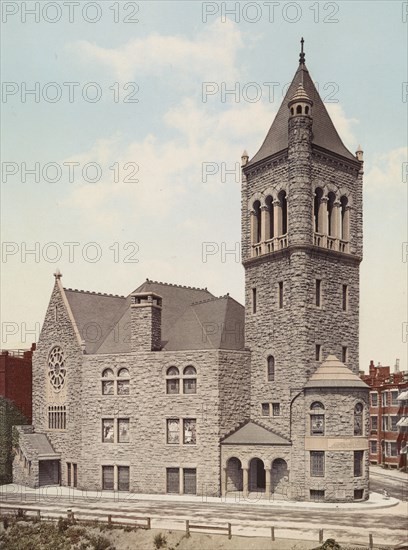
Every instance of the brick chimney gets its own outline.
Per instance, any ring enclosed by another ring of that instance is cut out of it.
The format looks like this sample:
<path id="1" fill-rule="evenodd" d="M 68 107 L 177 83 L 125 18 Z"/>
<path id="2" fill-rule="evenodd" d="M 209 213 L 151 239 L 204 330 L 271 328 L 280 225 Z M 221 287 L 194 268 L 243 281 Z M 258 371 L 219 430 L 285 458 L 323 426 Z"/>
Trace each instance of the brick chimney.
<path id="1" fill-rule="evenodd" d="M 161 351 L 161 325 L 162 297 L 152 292 L 143 292 L 141 293 L 135 293 L 131 295 L 131 349 L 133 352 L 140 351 Z"/>

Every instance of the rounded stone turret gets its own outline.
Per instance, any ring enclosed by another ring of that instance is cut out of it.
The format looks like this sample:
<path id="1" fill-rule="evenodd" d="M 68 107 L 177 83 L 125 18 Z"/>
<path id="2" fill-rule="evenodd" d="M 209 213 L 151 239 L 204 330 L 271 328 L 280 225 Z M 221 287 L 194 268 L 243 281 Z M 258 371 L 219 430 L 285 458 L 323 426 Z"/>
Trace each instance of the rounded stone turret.
<path id="1" fill-rule="evenodd" d="M 306 92 L 304 88 L 302 83 L 300 83 L 294 95 L 287 105 L 290 110 L 291 116 L 312 116 L 312 109 L 313 103 Z"/>

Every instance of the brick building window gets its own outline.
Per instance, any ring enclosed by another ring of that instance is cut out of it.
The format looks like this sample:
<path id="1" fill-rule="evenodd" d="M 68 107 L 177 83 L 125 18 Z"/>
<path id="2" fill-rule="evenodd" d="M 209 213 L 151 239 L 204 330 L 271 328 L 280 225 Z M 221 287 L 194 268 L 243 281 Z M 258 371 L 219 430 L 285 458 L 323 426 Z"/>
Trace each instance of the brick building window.
<path id="1" fill-rule="evenodd" d="M 370 441 L 370 453 L 376 455 L 378 450 L 377 443 L 377 441 L 373 440 L 374 441 Z"/>
<path id="2" fill-rule="evenodd" d="M 66 430 L 66 405 L 55 405 L 53 406 L 48 406 L 48 429 L 53 430 Z"/>
<path id="3" fill-rule="evenodd" d="M 363 467 L 364 451 L 354 451 L 354 477 L 361 477 L 363 474 Z"/>
<path id="4" fill-rule="evenodd" d="M 325 473 L 325 455 L 324 451 L 310 451 L 310 473 L 311 477 L 324 477 Z"/>
<path id="5" fill-rule="evenodd" d="M 130 391 L 130 376 L 128 368 L 122 368 L 117 371 L 117 376 L 112 368 L 106 368 L 102 373 L 102 395 L 129 395 Z"/>
<path id="6" fill-rule="evenodd" d="M 382 405 L 383 407 L 387 407 L 388 405 L 388 392 L 384 391 L 383 393 L 382 391 Z"/>
<path id="7" fill-rule="evenodd" d="M 274 357 L 270 355 L 267 359 L 267 379 L 269 382 L 273 382 L 275 379 L 275 361 Z"/>
<path id="8" fill-rule="evenodd" d="M 273 416 L 280 416 L 280 403 L 272 403 L 272 412 Z"/>
<path id="9" fill-rule="evenodd" d="M 279 309 L 282 309 L 284 306 L 284 293 L 283 295 L 284 290 L 283 286 L 283 282 L 282 281 L 278 283 L 278 303 Z"/>
<path id="10" fill-rule="evenodd" d="M 357 403 L 354 409 L 354 435 L 357 436 L 362 436 L 363 434 L 363 416 L 364 408 L 362 404 L 363 403 Z"/>
<path id="11" fill-rule="evenodd" d="M 388 457 L 396 457 L 398 454 L 397 446 L 397 442 L 386 442 L 385 447 L 385 455 Z"/>
<path id="12" fill-rule="evenodd" d="M 395 432 L 399 431 L 398 430 L 397 424 L 398 420 L 398 416 L 394 415 L 390 416 L 390 431 Z"/>
<path id="13" fill-rule="evenodd" d="M 376 433 L 378 429 L 378 417 L 376 416 L 371 416 L 370 419 L 370 429 L 371 433 Z"/>
<path id="14" fill-rule="evenodd" d="M 378 393 L 376 392 L 374 392 L 370 394 L 371 402 L 371 406 L 373 407 L 377 407 L 378 405 Z"/>
<path id="15" fill-rule="evenodd" d="M 382 415 L 382 431 L 389 431 L 389 417 L 384 415 L 383 417 Z"/>
<path id="16" fill-rule="evenodd" d="M 315 298 L 315 303 L 316 307 L 321 307 L 321 281 L 320 279 L 316 279 Z"/>
<path id="17" fill-rule="evenodd" d="M 196 369 L 192 366 L 187 366 L 183 372 L 183 394 L 193 394 L 197 393 L 197 374 Z"/>
<path id="18" fill-rule="evenodd" d="M 325 427 L 325 410 L 323 404 L 319 402 L 315 402 L 311 404 L 310 413 L 310 435 L 324 435 Z"/>
<path id="19" fill-rule="evenodd" d="M 398 406 L 399 404 L 398 399 L 397 401 L 398 395 L 398 390 L 392 390 L 391 393 L 391 406 Z"/>
<path id="20" fill-rule="evenodd" d="M 270 414 L 270 404 L 268 403 L 262 403 L 261 408 L 262 417 L 263 416 L 269 416 Z"/>

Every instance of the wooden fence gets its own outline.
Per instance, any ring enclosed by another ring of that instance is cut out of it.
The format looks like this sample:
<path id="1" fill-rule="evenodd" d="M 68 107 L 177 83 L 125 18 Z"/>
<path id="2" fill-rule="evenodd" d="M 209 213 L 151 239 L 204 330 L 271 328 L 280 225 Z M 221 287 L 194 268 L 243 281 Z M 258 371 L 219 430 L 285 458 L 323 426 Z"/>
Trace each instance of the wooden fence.
<path id="1" fill-rule="evenodd" d="M 130 526 L 148 530 L 151 530 L 151 518 L 130 515 L 108 514 L 104 514 L 101 512 L 85 513 L 77 511 L 75 513 L 69 508 L 66 513 L 66 517 L 70 522 L 85 523 L 96 522 L 106 524 L 110 526 Z M 58 521 L 61 516 L 59 512 L 45 514 L 39 508 L 0 506 L 0 518 L 14 516 L 12 517 L 31 518 L 36 521 Z M 220 532 L 228 536 L 228 540 L 232 538 L 232 524 L 228 522 L 226 527 L 215 525 L 193 524 L 190 520 L 186 520 L 185 525 L 186 536 L 190 537 L 192 531 Z M 324 543 L 324 529 L 319 529 L 315 536 L 319 543 Z M 270 532 L 271 540 L 275 541 L 277 537 L 276 533 L 278 529 L 274 526 L 270 526 Z M 374 549 L 374 541 L 373 534 L 368 535 L 368 550 Z M 280 528 L 280 530 L 285 530 L 302 531 L 304 530 L 290 527 Z M 362 541 L 355 541 L 355 544 L 363 545 L 367 543 Z M 294 534 L 294 538 L 300 535 Z"/>

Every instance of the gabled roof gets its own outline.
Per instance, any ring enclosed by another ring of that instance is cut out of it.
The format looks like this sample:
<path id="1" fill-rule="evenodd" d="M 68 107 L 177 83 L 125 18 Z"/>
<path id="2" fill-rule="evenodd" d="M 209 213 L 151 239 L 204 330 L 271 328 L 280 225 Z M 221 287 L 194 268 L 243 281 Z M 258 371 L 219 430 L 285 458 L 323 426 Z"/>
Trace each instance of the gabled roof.
<path id="1" fill-rule="evenodd" d="M 162 297 L 162 344 L 164 350 L 232 349 L 239 350 L 244 348 L 244 307 L 229 296 L 216 298 L 206 289 L 177 285 L 147 280 L 133 292 L 154 292 Z M 124 353 L 130 352 L 130 297 L 119 296 L 68 289 L 64 289 L 65 294 L 81 337 L 85 342 L 85 350 L 87 354 Z"/>
<path id="2" fill-rule="evenodd" d="M 90 354 L 95 353 L 103 341 L 115 325 L 119 314 L 126 302 L 126 298 L 122 296 L 96 293 L 73 289 L 64 289 L 65 295 L 67 299 L 76 323 L 80 336 L 85 342 L 85 347 L 86 353 Z"/>
<path id="3" fill-rule="evenodd" d="M 288 89 L 284 99 L 278 111 L 266 137 L 260 149 L 246 166 L 250 166 L 288 148 L 288 129 L 289 111 L 288 104 L 298 91 L 300 84 L 303 84 L 304 91 L 313 103 L 312 111 L 313 125 L 313 138 L 312 143 L 325 149 L 342 156 L 350 160 L 356 161 L 356 157 L 345 147 L 334 126 L 323 102 L 313 82 L 305 65 L 300 64 Z"/>
<path id="4" fill-rule="evenodd" d="M 306 389 L 311 388 L 339 387 L 352 388 L 359 388 L 368 389 L 369 387 L 355 374 L 348 367 L 338 360 L 336 356 L 330 354 L 327 358 L 312 375 L 305 386 Z"/>
<path id="5" fill-rule="evenodd" d="M 248 420 L 245 424 L 238 428 L 231 434 L 222 440 L 221 444 L 224 445 L 291 445 L 291 442 L 283 437 L 253 421 L 254 420 Z"/>

